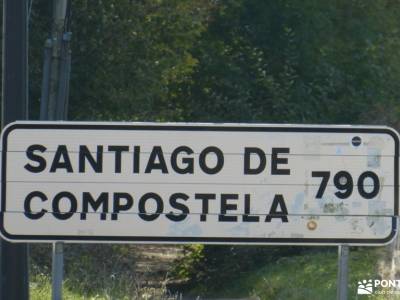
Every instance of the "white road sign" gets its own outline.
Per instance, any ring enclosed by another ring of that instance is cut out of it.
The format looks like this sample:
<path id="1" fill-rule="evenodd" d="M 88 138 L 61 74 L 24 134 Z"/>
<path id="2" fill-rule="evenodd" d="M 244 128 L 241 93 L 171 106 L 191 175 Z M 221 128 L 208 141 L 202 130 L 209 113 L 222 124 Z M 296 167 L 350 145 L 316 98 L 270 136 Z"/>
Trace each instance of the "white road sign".
<path id="1" fill-rule="evenodd" d="M 52 122 L 18 122 L 7 126 L 2 132 L 1 229 L 2 236 L 10 241 L 140 242 L 183 243 L 187 242 L 261 244 L 381 244 L 391 242 L 397 230 L 399 166 L 399 140 L 396 131 L 386 127 L 222 124 L 94 123 Z"/>

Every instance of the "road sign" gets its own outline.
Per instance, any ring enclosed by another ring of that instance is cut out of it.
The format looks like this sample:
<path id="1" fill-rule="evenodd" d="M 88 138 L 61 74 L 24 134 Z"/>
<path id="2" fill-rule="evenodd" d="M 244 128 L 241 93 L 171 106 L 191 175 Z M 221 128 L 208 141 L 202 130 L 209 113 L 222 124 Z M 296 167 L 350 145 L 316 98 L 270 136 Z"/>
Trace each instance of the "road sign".
<path id="1" fill-rule="evenodd" d="M 8 126 L 2 133 L 2 198 L 1 231 L 5 238 L 13 241 L 142 242 L 182 243 L 186 242 L 256 244 L 381 244 L 391 242 L 397 230 L 399 165 L 399 140 L 396 131 L 386 127 L 227 124 L 125 123 L 27 122 L 17 122 Z"/>

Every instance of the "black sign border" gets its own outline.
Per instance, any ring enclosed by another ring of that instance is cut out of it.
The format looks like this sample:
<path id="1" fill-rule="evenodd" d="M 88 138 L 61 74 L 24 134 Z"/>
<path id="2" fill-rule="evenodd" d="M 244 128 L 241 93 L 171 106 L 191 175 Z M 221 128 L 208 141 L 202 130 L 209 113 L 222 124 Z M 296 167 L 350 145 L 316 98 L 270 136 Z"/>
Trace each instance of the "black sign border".
<path id="1" fill-rule="evenodd" d="M 174 124 L 170 123 L 166 124 L 127 124 L 83 123 L 70 123 L 66 122 L 54 123 L 49 122 L 27 123 L 17 123 L 11 124 L 5 128 L 2 134 L 2 165 L 0 228 L 1 234 L 10 241 L 49 242 L 57 241 L 76 242 L 95 242 L 156 243 L 201 243 L 224 244 L 296 244 L 300 245 L 315 244 L 342 244 L 357 245 L 361 244 L 380 245 L 388 243 L 397 235 L 397 222 L 396 218 L 399 214 L 399 206 L 398 202 L 399 192 L 399 139 L 395 130 L 388 127 L 358 127 L 314 126 L 295 125 L 289 126 L 254 124 L 227 125 L 217 124 Z M 395 142 L 394 189 L 394 210 L 396 215 L 392 217 L 392 230 L 389 236 L 382 239 L 345 239 L 323 238 L 240 238 L 212 237 L 208 238 L 200 237 L 164 237 L 107 236 L 37 235 L 14 235 L 7 232 L 4 226 L 4 213 L 6 209 L 7 137 L 14 129 L 52 129 L 85 130 L 147 130 L 170 131 L 196 131 L 247 132 L 294 132 L 305 133 L 309 132 L 316 133 L 372 133 L 387 134 L 391 136 Z"/>

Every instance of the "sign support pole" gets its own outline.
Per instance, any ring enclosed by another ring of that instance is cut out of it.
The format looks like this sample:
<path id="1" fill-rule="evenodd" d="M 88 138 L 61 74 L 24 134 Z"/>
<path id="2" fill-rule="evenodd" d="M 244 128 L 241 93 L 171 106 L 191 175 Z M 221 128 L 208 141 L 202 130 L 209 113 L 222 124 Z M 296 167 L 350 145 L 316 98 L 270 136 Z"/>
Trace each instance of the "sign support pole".
<path id="1" fill-rule="evenodd" d="M 28 0 L 3 0 L 3 47 L 2 60 L 3 64 L 2 75 L 2 127 L 16 120 L 24 120 L 28 119 L 28 57 L 27 53 L 28 45 L 28 25 L 27 21 L 28 9 Z M 0 244 L 0 299 L 17 299 L 22 300 L 29 299 L 28 276 L 28 248 L 27 244 L 14 244 L 1 239 Z"/>
<path id="2" fill-rule="evenodd" d="M 69 9 L 68 4 L 68 0 L 53 0 L 53 18 L 52 39 L 46 41 L 45 52 L 45 58 L 43 70 L 42 94 L 40 116 L 40 120 L 63 120 L 67 119 L 68 92 L 69 86 L 69 76 L 71 59 L 70 58 L 69 44 L 71 36 L 70 33 L 65 33 L 68 26 L 66 23 L 66 14 Z M 62 300 L 62 289 L 64 262 L 63 242 L 54 242 L 52 252 L 52 300 Z"/>
<path id="3" fill-rule="evenodd" d="M 349 250 L 349 246 L 345 245 L 339 245 L 338 250 L 338 270 L 337 291 L 337 299 L 340 300 L 347 300 L 348 290 L 348 268 Z"/>
<path id="4" fill-rule="evenodd" d="M 57 243 L 53 243 L 52 258 L 52 299 L 55 300 L 62 300 L 62 291 L 63 271 L 63 261 L 64 257 L 63 252 L 63 243 L 61 242 L 55 242 Z"/>

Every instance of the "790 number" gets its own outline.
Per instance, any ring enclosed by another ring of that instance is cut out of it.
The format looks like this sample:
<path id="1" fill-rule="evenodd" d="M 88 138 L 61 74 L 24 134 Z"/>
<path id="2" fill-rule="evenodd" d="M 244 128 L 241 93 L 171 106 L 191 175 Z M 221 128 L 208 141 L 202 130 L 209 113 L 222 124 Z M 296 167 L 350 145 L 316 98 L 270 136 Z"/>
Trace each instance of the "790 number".
<path id="1" fill-rule="evenodd" d="M 367 199 L 371 199 L 378 195 L 380 187 L 380 183 L 379 178 L 376 173 L 370 171 L 366 171 L 361 174 L 358 178 L 357 183 L 357 188 L 358 192 L 363 198 Z M 339 171 L 334 175 L 333 180 L 334 185 L 338 190 L 335 194 L 337 198 L 344 199 L 349 198 L 353 192 L 354 186 L 354 182 L 352 177 L 350 173 L 346 171 Z M 316 197 L 318 199 L 322 198 L 328 184 L 332 172 L 326 171 L 312 171 L 312 177 L 318 177 L 322 178 Z M 370 189 L 366 190 L 364 182 L 369 178 L 373 182 L 372 186 L 372 190 Z"/>

